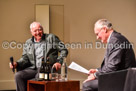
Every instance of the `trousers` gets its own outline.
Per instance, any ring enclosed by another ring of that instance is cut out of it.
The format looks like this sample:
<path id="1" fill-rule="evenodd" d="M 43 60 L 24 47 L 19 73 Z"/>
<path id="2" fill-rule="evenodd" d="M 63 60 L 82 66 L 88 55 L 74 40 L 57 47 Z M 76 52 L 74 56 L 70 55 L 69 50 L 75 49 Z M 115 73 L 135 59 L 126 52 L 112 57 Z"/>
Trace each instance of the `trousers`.
<path id="1" fill-rule="evenodd" d="M 15 76 L 16 90 L 17 91 L 27 91 L 27 80 L 29 80 L 35 78 L 36 74 L 37 74 L 37 70 L 32 69 L 28 68 L 17 72 L 16 72 Z"/>
<path id="2" fill-rule="evenodd" d="M 91 80 L 84 83 L 83 82 L 82 91 L 98 91 L 98 79 L 94 79 L 96 80 Z"/>

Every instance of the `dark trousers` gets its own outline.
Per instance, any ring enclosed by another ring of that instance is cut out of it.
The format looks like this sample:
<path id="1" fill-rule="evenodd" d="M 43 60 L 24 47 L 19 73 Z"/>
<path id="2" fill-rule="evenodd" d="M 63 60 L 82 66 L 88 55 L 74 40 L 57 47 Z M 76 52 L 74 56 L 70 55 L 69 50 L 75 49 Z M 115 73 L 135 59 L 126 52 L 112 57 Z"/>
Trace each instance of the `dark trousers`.
<path id="1" fill-rule="evenodd" d="M 27 91 L 27 80 L 34 78 L 35 78 L 36 73 L 37 75 L 37 70 L 33 70 L 33 69 L 28 68 L 21 71 L 18 71 L 15 75 L 16 89 L 16 91 Z"/>
<path id="2" fill-rule="evenodd" d="M 98 79 L 96 79 L 94 80 L 88 81 L 84 83 L 83 84 L 82 91 L 98 91 Z"/>

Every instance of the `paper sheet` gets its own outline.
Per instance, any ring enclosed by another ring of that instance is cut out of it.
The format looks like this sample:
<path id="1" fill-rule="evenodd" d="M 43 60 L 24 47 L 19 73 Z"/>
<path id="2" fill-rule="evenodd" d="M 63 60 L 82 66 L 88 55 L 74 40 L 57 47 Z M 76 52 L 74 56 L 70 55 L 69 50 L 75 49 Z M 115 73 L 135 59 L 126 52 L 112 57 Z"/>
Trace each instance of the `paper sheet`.
<path id="1" fill-rule="evenodd" d="M 74 62 L 72 62 L 69 66 L 68 68 L 78 71 L 84 73 L 88 74 L 89 72 L 90 71 L 86 69 Z"/>

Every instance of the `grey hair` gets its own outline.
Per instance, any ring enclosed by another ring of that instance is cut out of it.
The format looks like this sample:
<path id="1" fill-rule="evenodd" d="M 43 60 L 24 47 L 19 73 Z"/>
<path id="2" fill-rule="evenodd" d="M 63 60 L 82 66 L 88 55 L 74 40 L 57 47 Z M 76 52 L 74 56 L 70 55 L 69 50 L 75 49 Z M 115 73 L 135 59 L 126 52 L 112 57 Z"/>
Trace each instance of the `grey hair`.
<path id="1" fill-rule="evenodd" d="M 107 27 L 109 29 L 113 29 L 112 23 L 106 19 L 99 19 L 95 24 L 95 26 L 98 25 L 102 28 L 103 27 Z"/>
<path id="2" fill-rule="evenodd" d="M 43 29 L 43 28 L 40 22 L 32 22 L 30 25 L 30 31 L 34 26 L 35 28 L 36 24 L 40 25 L 41 28 Z"/>

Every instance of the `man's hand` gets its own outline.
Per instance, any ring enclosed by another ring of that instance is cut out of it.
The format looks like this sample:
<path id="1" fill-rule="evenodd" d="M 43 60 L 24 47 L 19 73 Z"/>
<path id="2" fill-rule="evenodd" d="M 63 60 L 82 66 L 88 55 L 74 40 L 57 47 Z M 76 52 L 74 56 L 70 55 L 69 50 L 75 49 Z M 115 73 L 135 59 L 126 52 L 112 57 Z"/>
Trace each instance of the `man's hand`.
<path id="1" fill-rule="evenodd" d="M 84 83 L 88 81 L 96 79 L 95 78 L 94 73 L 90 73 L 90 74 L 87 79 L 82 83 Z"/>
<path id="2" fill-rule="evenodd" d="M 56 63 L 52 66 L 56 68 L 56 70 L 59 70 L 61 68 L 61 64 L 60 63 Z"/>
<path id="3" fill-rule="evenodd" d="M 14 69 L 15 68 L 17 67 L 17 63 L 15 62 L 14 61 L 13 65 L 10 63 L 9 62 L 9 66 L 12 70 L 13 66 L 14 65 Z"/>
<path id="4" fill-rule="evenodd" d="M 94 73 L 98 71 L 97 69 L 90 69 L 89 72 L 89 74 Z"/>

